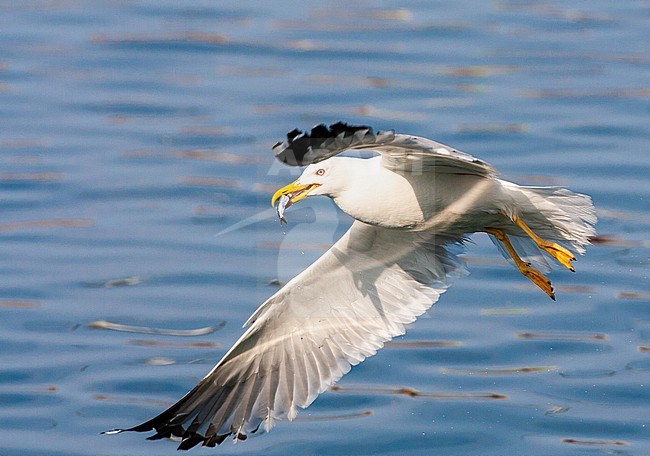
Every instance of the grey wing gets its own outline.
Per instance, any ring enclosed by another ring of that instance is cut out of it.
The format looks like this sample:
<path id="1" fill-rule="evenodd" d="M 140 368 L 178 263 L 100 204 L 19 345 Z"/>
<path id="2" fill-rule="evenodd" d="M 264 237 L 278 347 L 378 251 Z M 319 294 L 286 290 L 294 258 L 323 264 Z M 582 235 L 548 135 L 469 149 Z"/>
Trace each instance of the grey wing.
<path id="1" fill-rule="evenodd" d="M 322 124 L 315 126 L 308 132 L 293 130 L 289 132 L 285 141 L 277 143 L 273 148 L 276 158 L 289 165 L 302 166 L 322 161 L 348 150 L 372 150 L 381 154 L 383 166 L 393 170 L 404 172 L 436 172 L 461 174 L 494 175 L 498 172 L 489 164 L 468 154 L 430 139 L 411 135 L 397 134 L 393 131 L 380 131 L 375 134 L 372 128 L 367 126 L 353 126 L 339 122 L 328 127 Z"/>
<path id="2" fill-rule="evenodd" d="M 473 156 L 427 138 L 401 134 L 395 134 L 393 140 L 373 149 L 381 153 L 383 166 L 389 169 L 400 172 L 423 173 L 430 172 L 454 174 L 470 174 L 484 176 L 495 176 L 498 172 L 493 166 Z"/>
<path id="3" fill-rule="evenodd" d="M 150 440 L 174 436 L 183 439 L 178 449 L 187 449 L 199 444 L 214 446 L 227 438 L 244 439 L 263 425 L 265 430 L 270 429 L 275 420 L 294 419 L 298 407 L 305 408 L 320 394 L 357 364 L 380 349 L 386 341 L 405 332 L 405 325 L 412 322 L 432 305 L 455 277 L 466 274 L 463 264 L 434 239 L 433 234 L 404 232 L 375 227 L 356 221 L 350 229 L 329 251 L 260 306 L 248 320 L 246 332 L 207 376 L 181 400 L 157 417 L 128 430 L 133 431 L 157 430 Z"/>

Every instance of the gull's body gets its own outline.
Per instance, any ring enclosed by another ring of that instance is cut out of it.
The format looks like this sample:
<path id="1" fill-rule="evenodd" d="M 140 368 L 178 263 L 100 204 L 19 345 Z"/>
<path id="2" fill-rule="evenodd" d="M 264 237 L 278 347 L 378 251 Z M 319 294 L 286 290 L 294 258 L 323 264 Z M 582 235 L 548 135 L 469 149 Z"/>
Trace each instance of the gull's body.
<path id="1" fill-rule="evenodd" d="M 353 127 L 338 123 L 329 127 L 317 126 L 310 133 L 290 132 L 286 141 L 273 147 L 277 158 L 291 165 L 308 165 L 298 180 L 275 193 L 273 202 L 281 198 L 281 210 L 309 195 L 328 195 L 345 212 L 356 219 L 351 228 L 325 254 L 261 305 L 245 323 L 247 330 L 205 378 L 181 400 L 156 417 L 128 431 L 158 431 L 152 438 L 176 437 L 182 439 L 179 449 L 188 449 L 198 444 L 215 447 L 229 436 L 242 440 L 261 427 L 269 430 L 277 419 L 294 419 L 298 408 L 307 407 L 314 399 L 358 363 L 377 352 L 386 341 L 405 332 L 405 327 L 429 308 L 455 279 L 467 273 L 461 261 L 444 247 L 480 230 L 489 234 L 506 257 L 527 277 L 554 299 L 550 282 L 534 266 L 544 271 L 550 268 L 547 260 L 555 260 L 571 270 L 572 253 L 568 249 L 583 253 L 596 220 L 590 198 L 558 187 L 523 187 L 498 179 L 494 168 L 478 159 L 428 139 L 385 132 L 374 133 L 367 127 Z M 334 156 L 346 149 L 370 149 L 380 154 L 368 159 Z"/>
<path id="2" fill-rule="evenodd" d="M 384 228 L 423 231 L 429 230 L 438 234 L 460 235 L 477 231 L 485 226 L 484 218 L 491 213 L 496 215 L 505 198 L 499 181 L 470 174 L 401 173 L 383 167 L 381 155 L 367 159 L 344 157 L 333 157 L 327 160 L 329 166 L 334 168 L 334 172 L 341 168 L 348 170 L 358 177 L 348 183 L 343 191 L 335 193 L 332 198 L 339 208 L 359 221 Z M 480 203 L 491 202 L 488 206 Z M 373 200 L 372 206 L 366 203 Z"/>

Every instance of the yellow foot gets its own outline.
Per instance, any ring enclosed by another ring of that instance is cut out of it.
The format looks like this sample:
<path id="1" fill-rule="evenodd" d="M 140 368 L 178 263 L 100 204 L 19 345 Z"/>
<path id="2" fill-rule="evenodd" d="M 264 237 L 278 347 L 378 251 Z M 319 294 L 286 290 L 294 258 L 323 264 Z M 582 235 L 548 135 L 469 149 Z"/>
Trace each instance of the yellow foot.
<path id="1" fill-rule="evenodd" d="M 552 242 L 545 241 L 537 245 L 545 251 L 554 258 L 561 264 L 573 272 L 576 272 L 571 262 L 576 260 L 576 258 L 570 251 L 563 247 L 557 244 Z"/>
<path id="2" fill-rule="evenodd" d="M 576 272 L 571 262 L 575 260 L 575 256 L 567 249 L 556 243 L 545 240 L 536 235 L 519 217 L 515 216 L 511 220 L 528 235 L 536 244 L 539 248 L 545 251 L 561 264 L 573 272 Z"/>
<path id="3" fill-rule="evenodd" d="M 486 228 L 485 232 L 494 236 L 498 241 L 502 243 L 506 250 L 514 261 L 516 266 L 522 275 L 526 277 L 530 280 L 549 296 L 551 299 L 555 300 L 554 292 L 550 280 L 544 276 L 541 272 L 533 268 L 530 264 L 523 261 L 516 252 L 509 239 L 503 230 L 490 228 Z"/>
<path id="4" fill-rule="evenodd" d="M 553 288 L 550 280 L 546 277 L 539 271 L 531 267 L 529 263 L 525 263 L 521 262 L 523 263 L 516 265 L 521 273 L 530 280 L 549 296 L 549 297 L 555 301 L 555 297 Z"/>

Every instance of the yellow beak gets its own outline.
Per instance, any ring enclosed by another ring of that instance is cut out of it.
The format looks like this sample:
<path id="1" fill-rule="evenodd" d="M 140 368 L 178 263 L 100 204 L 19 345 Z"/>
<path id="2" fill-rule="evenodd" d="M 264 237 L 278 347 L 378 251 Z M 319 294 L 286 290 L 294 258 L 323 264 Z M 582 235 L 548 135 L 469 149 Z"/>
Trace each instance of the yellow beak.
<path id="1" fill-rule="evenodd" d="M 286 186 L 281 188 L 275 192 L 272 198 L 271 203 L 273 207 L 277 201 L 281 196 L 285 195 L 289 196 L 290 200 L 292 204 L 297 202 L 307 197 L 310 191 L 321 185 L 319 184 L 300 184 L 295 181 Z"/>

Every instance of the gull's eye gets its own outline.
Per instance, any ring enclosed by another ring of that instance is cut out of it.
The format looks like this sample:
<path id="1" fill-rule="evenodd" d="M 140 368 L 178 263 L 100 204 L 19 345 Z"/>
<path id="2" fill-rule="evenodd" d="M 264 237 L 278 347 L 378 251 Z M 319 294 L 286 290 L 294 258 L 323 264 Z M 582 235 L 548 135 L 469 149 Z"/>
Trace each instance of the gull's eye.
<path id="1" fill-rule="evenodd" d="M 321 169 L 323 168 L 319 169 L 318 169 L 315 174 L 319 176 L 323 176 L 325 173 L 325 169 Z"/>

